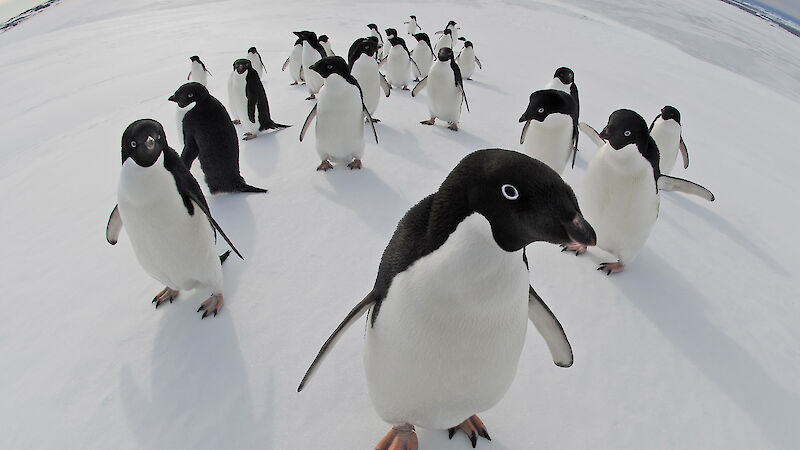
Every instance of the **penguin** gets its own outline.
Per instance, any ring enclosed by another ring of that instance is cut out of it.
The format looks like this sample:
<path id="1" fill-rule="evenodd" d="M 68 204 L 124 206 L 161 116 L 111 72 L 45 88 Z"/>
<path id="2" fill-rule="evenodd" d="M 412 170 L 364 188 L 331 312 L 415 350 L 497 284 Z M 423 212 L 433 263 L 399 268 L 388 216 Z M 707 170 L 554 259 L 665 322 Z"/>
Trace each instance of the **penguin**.
<path id="1" fill-rule="evenodd" d="M 688 168 L 689 163 L 688 150 L 682 137 L 681 120 L 680 112 L 674 107 L 667 105 L 662 108 L 660 113 L 653 121 L 650 126 L 650 135 L 655 140 L 660 152 L 659 168 L 663 174 L 669 174 L 674 167 L 677 157 L 677 153 L 680 151 L 682 157 L 684 169 Z"/>
<path id="2" fill-rule="evenodd" d="M 620 272 L 633 261 L 646 241 L 657 219 L 660 201 L 660 191 L 679 191 L 695 195 L 710 201 L 716 200 L 712 192 L 707 189 L 690 181 L 661 174 L 659 167 L 659 151 L 656 143 L 650 135 L 646 121 L 636 112 L 623 108 L 612 113 L 605 128 L 599 133 L 585 123 L 580 126 L 600 148 L 590 161 L 584 179 L 583 192 L 580 203 L 586 218 L 596 228 L 597 246 L 618 258 L 617 262 L 602 262 L 597 270 L 605 271 L 607 275 Z M 564 250 L 574 251 L 578 255 L 586 251 L 585 245 L 578 243 L 564 244 Z"/>
<path id="3" fill-rule="evenodd" d="M 248 49 L 247 59 L 250 60 L 252 66 L 256 73 L 259 79 L 261 79 L 262 75 L 266 70 L 261 57 L 255 46 Z"/>
<path id="4" fill-rule="evenodd" d="M 380 122 L 374 115 L 379 104 L 381 89 L 388 98 L 391 92 L 391 88 L 383 75 L 379 71 L 378 63 L 375 61 L 374 56 L 377 49 L 377 39 L 371 37 L 369 38 L 360 38 L 355 40 L 348 53 L 349 58 L 348 65 L 351 74 L 357 81 L 361 89 L 363 97 L 363 102 L 373 122 Z"/>
<path id="5" fill-rule="evenodd" d="M 432 64 L 429 74 L 416 85 L 412 92 L 413 98 L 423 89 L 429 85 L 428 94 L 428 105 L 431 119 L 419 122 L 426 125 L 434 125 L 436 117 L 449 123 L 448 128 L 454 131 L 458 131 L 458 124 L 460 117 L 462 103 L 466 104 L 468 112 L 469 108 L 465 93 L 460 70 L 453 58 L 453 51 L 448 47 L 444 47 L 438 51 L 438 60 Z"/>
<path id="6" fill-rule="evenodd" d="M 386 62 L 384 66 L 387 80 L 392 87 L 400 88 L 403 90 L 408 90 L 408 84 L 410 80 L 411 62 L 411 56 L 403 39 L 395 36 L 388 39 L 391 46 Z"/>
<path id="7" fill-rule="evenodd" d="M 418 81 L 426 76 L 427 76 L 434 59 L 434 54 L 430 42 L 429 36 L 425 33 L 417 33 L 412 35 L 417 41 L 417 45 L 411 52 L 411 58 L 414 63 L 412 66 L 412 73 L 415 81 Z"/>
<path id="8" fill-rule="evenodd" d="M 167 301 L 172 302 L 182 290 L 200 289 L 211 294 L 197 310 L 203 312 L 201 320 L 210 315 L 216 316 L 224 304 L 221 265 L 231 252 L 218 256 L 215 249 L 216 232 L 220 233 L 233 251 L 242 259 L 241 255 L 213 217 L 198 183 L 173 149 L 168 146 L 162 124 L 150 119 L 141 119 L 129 124 L 122 136 L 122 165 L 118 190 L 118 203 L 112 211 L 106 229 L 106 239 L 112 246 L 117 243 L 121 228 L 125 227 L 138 262 L 149 275 L 166 286 L 152 300 L 156 308 Z"/>
<path id="9" fill-rule="evenodd" d="M 190 71 L 187 77 L 187 80 L 197 82 L 206 85 L 207 83 L 207 77 L 210 73 L 206 68 L 204 64 L 197 55 L 195 55 L 190 57 L 191 64 Z"/>
<path id="10" fill-rule="evenodd" d="M 318 39 L 321 45 L 324 49 L 326 53 L 327 56 L 333 56 L 335 55 L 332 50 L 330 40 L 329 42 L 329 37 L 326 35 L 320 35 Z"/>
<path id="11" fill-rule="evenodd" d="M 245 131 L 243 140 L 250 140 L 256 138 L 259 132 L 271 129 L 282 129 L 290 126 L 274 122 L 271 118 L 267 96 L 263 85 L 249 59 L 239 59 L 233 62 L 233 71 L 229 85 L 229 100 Z"/>
<path id="12" fill-rule="evenodd" d="M 475 54 L 473 43 L 469 40 L 465 40 L 463 49 L 459 53 L 456 61 L 460 68 L 462 73 L 462 77 L 471 81 L 471 77 L 475 70 L 477 64 L 478 69 L 483 69 L 480 61 Z"/>
<path id="13" fill-rule="evenodd" d="M 386 40 L 388 40 L 393 37 L 398 37 L 397 30 L 393 28 L 389 28 L 385 29 Z"/>
<path id="14" fill-rule="evenodd" d="M 459 39 L 458 38 L 458 30 L 460 30 L 461 29 L 456 26 L 457 25 L 455 21 L 452 20 L 448 22 L 448 23 L 444 29 L 439 31 L 435 32 L 435 34 L 445 34 L 446 30 L 450 30 L 450 32 L 453 42 L 454 42 Z"/>
<path id="15" fill-rule="evenodd" d="M 412 35 L 414 35 L 417 31 L 418 30 L 422 30 L 420 26 L 418 25 L 416 16 L 414 15 L 410 15 L 410 20 L 408 21 L 402 22 L 407 25 L 407 34 Z"/>
<path id="16" fill-rule="evenodd" d="M 309 94 L 306 100 L 313 100 L 316 96 L 323 84 L 323 79 L 315 72 L 309 72 L 308 68 L 318 60 L 327 56 L 325 49 L 321 45 L 318 40 L 316 33 L 309 31 L 294 32 L 299 38 L 303 40 L 303 53 L 302 60 L 303 74 Z"/>
<path id="17" fill-rule="evenodd" d="M 322 161 L 317 168 L 318 171 L 326 171 L 333 168 L 331 162 L 346 163 L 349 169 L 361 169 L 364 146 L 364 122 L 366 117 L 377 143 L 378 139 L 374 126 L 368 111 L 363 102 L 363 97 L 358 82 L 349 72 L 347 63 L 341 56 L 325 57 L 309 68 L 318 73 L 326 80 L 316 104 L 308 115 L 300 135 L 301 143 L 312 121 L 316 116 L 316 149 Z"/>
<path id="18" fill-rule="evenodd" d="M 514 379 L 530 319 L 544 339 L 556 366 L 567 368 L 573 364 L 573 352 L 562 325 L 530 284 L 525 246 L 533 242 L 594 244 L 594 230 L 583 217 L 572 189 L 549 167 L 521 153 L 499 149 L 483 149 L 467 155 L 453 169 L 436 192 L 414 205 L 400 221 L 382 256 L 373 288 L 349 313 L 320 349 L 297 390 L 302 391 L 344 331 L 366 313 L 364 364 L 369 395 L 378 415 L 393 427 L 375 449 L 418 449 L 415 427 L 448 430 L 451 438 L 458 429 L 465 431 L 475 448 L 478 435 L 490 440 L 487 430 L 476 414 L 491 408 L 503 397 Z"/>
<path id="19" fill-rule="evenodd" d="M 212 96 L 204 86 L 198 83 L 190 82 L 181 86 L 168 100 L 176 103 L 179 107 L 188 109 L 183 121 L 184 148 L 180 158 L 189 170 L 195 159 L 199 159 L 201 167 L 204 173 L 207 186 L 212 194 L 220 192 L 243 192 L 264 193 L 268 190 L 248 185 L 239 173 L 239 146 L 236 131 L 231 119 L 222 103 Z"/>
<path id="20" fill-rule="evenodd" d="M 518 121 L 525 122 L 520 139 L 520 145 L 524 144 L 523 153 L 541 161 L 560 174 L 563 173 L 570 155 L 573 151 L 575 139 L 578 132 L 578 119 L 575 101 L 569 94 L 559 90 L 547 89 L 534 92 L 530 95 L 528 107 Z"/>
<path id="21" fill-rule="evenodd" d="M 302 61 L 303 49 L 303 40 L 298 38 L 295 42 L 293 49 L 289 56 L 284 63 L 282 67 L 282 71 L 286 71 L 287 67 L 289 68 L 290 75 L 294 81 L 289 85 L 297 85 L 302 82 L 304 82 Z"/>
<path id="22" fill-rule="evenodd" d="M 382 36 L 377 27 L 374 23 L 371 23 L 366 26 L 370 29 L 371 35 L 372 36 L 376 37 L 378 40 L 378 50 L 376 53 L 376 59 L 380 60 L 380 59 L 384 57 L 384 41 Z"/>
<path id="23" fill-rule="evenodd" d="M 452 50 L 455 41 L 452 36 L 452 32 L 449 28 L 444 30 L 433 51 L 438 55 L 439 50 L 443 48 L 449 48 Z"/>
<path id="24" fill-rule="evenodd" d="M 577 86 L 574 81 L 574 73 L 570 68 L 564 67 L 560 67 L 555 71 L 553 79 L 545 85 L 545 89 L 557 89 L 568 93 L 573 97 L 578 108 L 578 114 L 580 111 L 580 106 Z"/>

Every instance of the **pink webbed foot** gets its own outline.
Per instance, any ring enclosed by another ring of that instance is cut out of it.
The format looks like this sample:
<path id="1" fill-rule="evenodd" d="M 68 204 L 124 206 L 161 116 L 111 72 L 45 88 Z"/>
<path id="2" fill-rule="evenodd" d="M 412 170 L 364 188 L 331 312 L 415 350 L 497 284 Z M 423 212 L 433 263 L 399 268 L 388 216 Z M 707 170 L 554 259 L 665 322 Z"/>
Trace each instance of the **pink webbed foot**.
<path id="1" fill-rule="evenodd" d="M 422 124 L 429 125 L 434 125 L 435 123 L 435 118 L 431 118 L 431 119 L 419 122 Z"/>
<path id="2" fill-rule="evenodd" d="M 361 169 L 362 167 L 362 163 L 360 159 L 355 159 L 346 166 L 352 170 L 357 169 Z"/>
<path id="3" fill-rule="evenodd" d="M 318 171 L 326 171 L 334 168 L 333 167 L 332 164 L 327 160 L 323 160 L 320 164 L 316 169 Z"/>
<path id="4" fill-rule="evenodd" d="M 166 301 L 172 303 L 174 298 L 176 298 L 179 294 L 179 290 L 174 290 L 168 287 L 166 287 L 156 295 L 152 301 L 152 303 L 155 303 L 156 310 L 160 305 Z"/>
<path id="5" fill-rule="evenodd" d="M 481 420 L 477 415 L 473 415 L 456 427 L 450 428 L 448 431 L 449 438 L 452 439 L 457 430 L 464 431 L 470 440 L 473 448 L 475 448 L 477 444 L 477 440 L 478 436 L 484 437 L 491 442 L 491 439 L 485 426 Z"/>
<path id="6" fill-rule="evenodd" d="M 248 141 L 254 139 L 257 137 L 257 134 L 256 134 L 248 132 L 243 135 L 243 139 L 241 140 Z"/>
<path id="7" fill-rule="evenodd" d="M 198 309 L 197 312 L 203 311 L 203 316 L 202 314 L 201 320 L 210 315 L 216 316 L 221 309 L 223 305 L 224 301 L 222 294 L 214 294 L 204 301 Z"/>
<path id="8" fill-rule="evenodd" d="M 382 439 L 375 448 L 375 450 L 418 450 L 418 439 L 413 425 L 407 424 L 393 427 Z"/>
<path id="9" fill-rule="evenodd" d="M 597 270 L 602 271 L 606 271 L 607 276 L 613 273 L 618 273 L 624 271 L 625 265 L 620 261 L 615 262 L 607 262 L 601 263 Z"/>
<path id="10" fill-rule="evenodd" d="M 587 246 L 583 244 L 573 242 L 568 244 L 561 244 L 562 252 L 568 252 L 566 251 L 575 252 L 576 256 L 583 254 L 587 251 Z"/>

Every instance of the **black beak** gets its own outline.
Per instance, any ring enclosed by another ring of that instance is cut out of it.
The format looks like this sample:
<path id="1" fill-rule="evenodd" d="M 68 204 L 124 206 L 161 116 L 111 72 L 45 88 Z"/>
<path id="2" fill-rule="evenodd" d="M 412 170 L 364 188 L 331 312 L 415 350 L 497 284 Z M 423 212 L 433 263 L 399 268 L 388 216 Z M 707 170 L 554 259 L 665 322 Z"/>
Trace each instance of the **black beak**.
<path id="1" fill-rule="evenodd" d="M 608 140 L 608 128 L 606 127 L 599 133 L 600 138 L 606 141 Z"/>
<path id="2" fill-rule="evenodd" d="M 168 101 L 176 102 L 177 104 L 177 101 L 174 94 L 168 98 Z"/>
<path id="3" fill-rule="evenodd" d="M 592 246 L 596 245 L 596 233 L 590 224 L 583 218 L 581 214 L 577 214 L 573 220 L 562 224 L 571 240 L 578 243 L 589 246 Z"/>

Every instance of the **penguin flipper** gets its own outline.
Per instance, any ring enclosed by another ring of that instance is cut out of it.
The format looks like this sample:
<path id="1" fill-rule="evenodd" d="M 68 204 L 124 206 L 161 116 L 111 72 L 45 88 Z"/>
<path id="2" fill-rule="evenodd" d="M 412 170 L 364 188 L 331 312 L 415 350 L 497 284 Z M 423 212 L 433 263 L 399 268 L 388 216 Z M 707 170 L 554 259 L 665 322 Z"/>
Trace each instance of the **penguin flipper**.
<path id="1" fill-rule="evenodd" d="M 287 70 L 286 69 L 289 65 L 290 61 L 290 57 L 287 57 L 287 58 L 283 64 L 281 70 L 283 71 Z"/>
<path id="2" fill-rule="evenodd" d="M 224 232 L 220 226 L 212 216 L 205 202 L 198 201 L 190 192 L 186 194 L 189 198 L 206 216 L 213 228 L 221 234 L 223 238 L 229 246 L 240 259 L 244 260 L 243 256 L 233 244 Z"/>
<path id="3" fill-rule="evenodd" d="M 428 78 L 427 76 L 421 80 L 414 88 L 412 91 L 412 97 L 415 97 L 420 91 L 426 87 Z"/>
<path id="4" fill-rule="evenodd" d="M 659 190 L 666 191 L 676 191 L 697 196 L 704 199 L 712 202 L 715 200 L 715 196 L 711 191 L 704 187 L 691 181 L 662 174 L 659 177 L 657 181 L 657 186 Z"/>
<path id="5" fill-rule="evenodd" d="M 374 124 L 374 122 L 369 112 L 366 107 L 362 104 L 363 112 L 367 119 L 368 124 L 369 123 L 373 133 L 375 140 L 376 144 L 379 144 L 378 139 L 376 131 Z"/>
<path id="6" fill-rule="evenodd" d="M 531 122 L 530 120 L 527 120 L 522 130 L 520 140 L 520 145 L 524 144 L 525 139 L 527 132 L 528 129 Z"/>
<path id="7" fill-rule="evenodd" d="M 566 368 L 572 366 L 573 362 L 573 355 L 571 346 L 564 331 L 562 326 L 549 308 L 531 286 L 529 286 L 529 300 L 528 309 L 529 319 L 534 325 L 545 340 L 554 362 L 557 366 Z"/>
<path id="8" fill-rule="evenodd" d="M 688 168 L 689 164 L 689 160 L 688 151 L 682 136 L 680 137 L 679 148 L 682 156 L 684 169 Z"/>
<path id="9" fill-rule="evenodd" d="M 586 134 L 593 143 L 599 148 L 605 145 L 605 141 L 601 138 L 598 132 L 592 127 L 584 122 L 580 122 L 578 126 L 579 130 Z"/>
<path id="10" fill-rule="evenodd" d="M 123 224 L 118 208 L 116 204 L 109 218 L 107 225 L 106 234 L 107 242 L 112 245 L 115 245 L 118 241 L 118 237 L 123 226 Z"/>
<path id="11" fill-rule="evenodd" d="M 385 94 L 385 97 L 390 97 L 391 87 L 386 79 L 384 75 L 379 72 L 381 88 L 382 88 Z"/>
<path id="12" fill-rule="evenodd" d="M 315 103 L 315 105 L 310 112 L 306 120 L 305 121 L 300 134 L 299 140 L 302 142 L 305 135 L 311 123 L 315 117 L 317 113 L 317 106 Z"/>
<path id="13" fill-rule="evenodd" d="M 326 355 L 327 351 L 333 347 L 338 341 L 341 336 L 348 328 L 365 314 L 375 303 L 377 299 L 371 291 L 367 296 L 352 309 L 333 332 L 323 345 L 315 358 L 306 372 L 297 390 L 298 392 L 302 391 Z"/>
<path id="14" fill-rule="evenodd" d="M 482 65 L 480 61 L 476 55 L 475 60 L 480 70 L 481 69 L 482 71 Z"/>

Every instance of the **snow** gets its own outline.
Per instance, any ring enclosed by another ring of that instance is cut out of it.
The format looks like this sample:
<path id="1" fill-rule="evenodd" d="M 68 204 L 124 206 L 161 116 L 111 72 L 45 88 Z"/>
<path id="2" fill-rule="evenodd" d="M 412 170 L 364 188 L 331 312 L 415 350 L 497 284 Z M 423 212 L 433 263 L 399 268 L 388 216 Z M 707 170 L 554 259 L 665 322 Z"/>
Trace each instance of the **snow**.
<path id="1" fill-rule="evenodd" d="M 595 248 L 577 259 L 546 243 L 529 247 L 533 283 L 563 325 L 576 355 L 573 368 L 554 367 L 542 338 L 530 327 L 517 376 L 505 399 L 481 416 L 494 440 L 477 444 L 484 449 L 562 448 L 566 449 L 795 448 L 800 440 L 800 367 L 797 244 L 791 236 L 799 217 L 796 123 L 800 113 L 798 77 L 781 76 L 781 90 L 765 74 L 786 72 L 766 46 L 798 56 L 798 38 L 721 2 L 677 0 L 669 8 L 693 11 L 716 42 L 728 42 L 734 27 L 741 38 L 706 55 L 686 54 L 684 46 L 635 29 L 653 21 L 646 9 L 635 10 L 638 21 L 605 17 L 600 11 L 544 0 L 524 6 L 476 0 L 468 3 L 343 2 L 228 2 L 70 0 L 40 14 L 0 36 L 0 137 L 0 228 L 5 238 L 0 346 L 1 448 L 67 449 L 202 448 L 372 448 L 389 428 L 373 413 L 362 368 L 363 332 L 355 326 L 343 337 L 302 394 L 295 391 L 303 373 L 330 332 L 372 286 L 380 255 L 403 212 L 431 192 L 463 155 L 485 146 L 519 149 L 520 117 L 531 91 L 542 88 L 559 65 L 573 68 L 580 91 L 582 120 L 600 128 L 613 110 L 627 106 L 651 120 L 666 103 L 680 109 L 691 165 L 672 174 L 704 184 L 718 196 L 714 204 L 672 193 L 663 194 L 660 217 L 640 256 L 622 274 L 606 277 L 594 268 L 610 256 Z M 185 80 L 191 55 L 198 54 L 211 72 L 209 88 L 224 104 L 230 64 L 255 44 L 268 68 L 264 80 L 274 120 L 295 126 L 241 144 L 242 174 L 250 183 L 271 189 L 267 195 L 221 195 L 208 198 L 212 212 L 247 260 L 229 259 L 224 268 L 226 305 L 218 317 L 201 321 L 196 311 L 203 294 L 183 292 L 176 302 L 154 311 L 149 300 L 162 288 L 139 268 L 124 230 L 114 248 L 104 241 L 104 228 L 116 198 L 122 130 L 135 119 L 149 117 L 161 121 L 173 146 L 177 144 L 173 104 L 165 100 Z M 484 65 L 465 86 L 472 112 L 463 114 L 459 132 L 417 124 L 427 117 L 426 92 L 417 99 L 397 90 L 378 107 L 380 145 L 367 141 L 363 170 L 317 173 L 313 140 L 298 142 L 299 129 L 312 106 L 303 87 L 289 87 L 290 77 L 279 70 L 294 44 L 293 30 L 308 29 L 329 35 L 335 52 L 341 55 L 370 22 L 399 29 L 411 13 L 428 34 L 456 19 Z M 449 441 L 443 431 L 418 430 L 422 449 L 464 449 L 470 444 L 462 434 Z M 588 158 L 597 150 L 582 136 L 579 163 L 563 175 L 579 194 Z M 737 73 L 705 56 L 768 69 Z M 670 20 L 671 28 L 698 26 Z M 715 29 L 722 16 L 731 28 Z"/>

